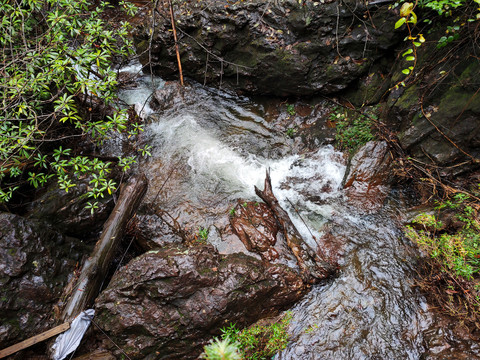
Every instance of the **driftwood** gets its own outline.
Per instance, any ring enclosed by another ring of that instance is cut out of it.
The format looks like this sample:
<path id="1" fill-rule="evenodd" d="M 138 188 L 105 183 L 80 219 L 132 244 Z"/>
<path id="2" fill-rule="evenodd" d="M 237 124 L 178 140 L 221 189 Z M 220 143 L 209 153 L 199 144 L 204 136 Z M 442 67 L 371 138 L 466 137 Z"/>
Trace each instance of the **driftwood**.
<path id="1" fill-rule="evenodd" d="M 290 218 L 288 214 L 280 205 L 272 190 L 270 175 L 267 170 L 264 188 L 263 192 L 255 186 L 255 192 L 270 208 L 282 229 L 288 246 L 291 250 L 297 260 L 298 264 L 300 268 L 303 280 L 308 283 L 314 283 L 331 275 L 336 272 L 336 267 L 325 258 L 325 256 L 317 254 L 304 240 Z"/>
<path id="2" fill-rule="evenodd" d="M 133 215 L 144 195 L 147 189 L 148 183 L 144 175 L 132 178 L 126 185 L 122 186 L 117 203 L 104 226 L 102 234 L 96 244 L 91 256 L 86 260 L 78 279 L 77 284 L 63 311 L 61 318 L 64 321 L 70 321 L 86 308 L 97 296 L 119 243 L 122 238 L 124 229 L 127 223 Z"/>

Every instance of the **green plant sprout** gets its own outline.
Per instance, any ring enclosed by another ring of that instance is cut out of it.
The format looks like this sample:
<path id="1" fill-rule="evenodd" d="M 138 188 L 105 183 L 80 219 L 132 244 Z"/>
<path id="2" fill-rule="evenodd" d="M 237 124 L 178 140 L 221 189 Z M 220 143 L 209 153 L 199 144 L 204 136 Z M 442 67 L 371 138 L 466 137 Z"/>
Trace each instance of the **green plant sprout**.
<path id="1" fill-rule="evenodd" d="M 296 113 L 295 106 L 292 104 L 286 104 L 287 113 L 291 116 L 294 116 Z"/>
<path id="2" fill-rule="evenodd" d="M 222 331 L 221 339 L 227 342 L 221 346 L 225 346 L 228 344 L 233 344 L 241 355 L 241 359 L 250 360 L 265 360 L 270 359 L 278 352 L 284 349 L 288 342 L 288 336 L 287 329 L 292 317 L 291 313 L 287 312 L 285 316 L 278 322 L 267 325 L 255 325 L 242 330 L 238 329 L 234 323 L 220 330 Z M 204 349 L 206 355 L 208 350 L 213 350 L 209 346 L 220 341 L 219 339 L 214 339 Z M 208 360 L 217 359 L 223 359 L 220 357 L 203 357 Z M 210 356 L 213 356 L 213 353 L 209 352 Z M 219 345 L 214 347 L 218 349 Z"/>
<path id="3" fill-rule="evenodd" d="M 286 134 L 289 138 L 293 138 L 295 135 L 297 131 L 295 128 L 289 128 L 286 130 Z"/>
<path id="4" fill-rule="evenodd" d="M 198 233 L 199 236 L 201 240 L 206 241 L 208 238 L 209 233 L 209 229 L 207 228 L 200 227 Z"/>

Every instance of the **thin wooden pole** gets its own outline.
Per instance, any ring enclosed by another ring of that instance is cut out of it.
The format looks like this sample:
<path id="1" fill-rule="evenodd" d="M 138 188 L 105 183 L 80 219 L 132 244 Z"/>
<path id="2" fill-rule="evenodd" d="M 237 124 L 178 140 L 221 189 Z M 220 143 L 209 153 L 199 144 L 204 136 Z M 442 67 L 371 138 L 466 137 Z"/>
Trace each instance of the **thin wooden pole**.
<path id="1" fill-rule="evenodd" d="M 70 322 L 66 322 L 56 327 L 34 336 L 21 342 L 4 349 L 0 351 L 0 358 L 3 358 L 33 345 L 63 332 L 70 328 Z"/>
<path id="2" fill-rule="evenodd" d="M 173 8 L 172 1 L 168 0 L 169 7 L 171 20 L 172 27 L 174 38 L 176 53 L 179 71 L 181 85 L 184 86 L 183 74 L 180 56 L 178 43 L 177 39 L 177 35 L 175 21 Z"/>

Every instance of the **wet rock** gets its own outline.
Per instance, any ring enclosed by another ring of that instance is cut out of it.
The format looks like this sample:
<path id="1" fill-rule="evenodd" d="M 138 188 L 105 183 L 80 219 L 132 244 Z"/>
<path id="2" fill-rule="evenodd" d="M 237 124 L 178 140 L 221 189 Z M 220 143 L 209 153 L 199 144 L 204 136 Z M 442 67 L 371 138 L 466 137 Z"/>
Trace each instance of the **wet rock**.
<path id="1" fill-rule="evenodd" d="M 254 202 L 244 202 L 237 205 L 234 209 L 234 213 L 230 218 L 230 223 L 234 231 L 249 251 L 258 252 L 265 259 L 269 261 L 276 259 L 280 256 L 273 247 L 276 242 L 276 238 L 278 231 L 277 223 L 271 210 L 264 203 Z"/>
<path id="2" fill-rule="evenodd" d="M 168 244 L 182 242 L 182 238 L 177 234 L 163 221 L 156 214 L 141 214 L 136 216 L 132 235 L 134 235 L 137 243 L 145 252 L 156 248 L 160 248 Z"/>
<path id="3" fill-rule="evenodd" d="M 47 188 L 45 192 L 32 203 L 27 213 L 27 217 L 35 220 L 39 220 L 53 225 L 61 232 L 68 235 L 76 237 L 87 237 L 101 230 L 103 223 L 108 217 L 114 205 L 112 197 L 101 198 L 97 199 L 98 207 L 92 215 L 90 209 L 85 208 L 88 202 L 93 200 L 87 198 L 86 194 L 88 190 L 88 181 L 79 182 L 76 187 L 70 189 L 68 193 L 59 188 L 57 184 L 53 184 Z"/>
<path id="4" fill-rule="evenodd" d="M 80 241 L 63 237 L 47 225 L 12 214 L 6 213 L 0 213 L 0 349 L 46 330 L 53 326 L 53 307 L 61 296 L 69 275 L 73 273 L 76 262 L 80 260 L 82 254 Z"/>
<path id="5" fill-rule="evenodd" d="M 471 50 L 468 46 L 454 57 L 448 56 L 448 49 L 443 50 L 436 49 L 434 40 L 431 45 L 419 51 L 417 69 L 424 67 L 428 69 L 418 74 L 418 80 L 412 85 L 391 92 L 389 99 L 390 110 L 388 116 L 391 127 L 398 129 L 400 143 L 410 156 L 416 159 L 418 164 L 422 163 L 434 166 L 437 173 L 443 176 L 453 176 L 460 173 L 477 169 L 479 165 L 480 151 L 480 96 L 477 85 L 480 81 L 480 66 L 478 62 L 468 60 Z M 436 59 L 446 57 L 442 61 L 437 63 Z M 400 75 L 394 75 L 393 80 L 397 80 Z"/>
<path id="6" fill-rule="evenodd" d="M 261 261 L 243 254 L 219 255 L 212 246 L 207 245 L 190 248 L 179 246 L 170 246 L 145 253 L 132 261 L 115 274 L 107 289 L 96 299 L 97 322 L 127 353 L 133 359 L 192 359 L 197 357 L 201 351 L 201 347 L 220 328 L 231 322 L 246 325 L 266 316 L 274 314 L 300 298 L 305 293 L 305 287 L 297 273 L 283 265 L 266 265 Z"/>
<path id="7" fill-rule="evenodd" d="M 381 62 L 374 65 L 367 75 L 365 75 L 358 79 L 358 82 L 350 87 L 343 96 L 351 102 L 354 106 L 359 107 L 376 104 L 380 102 L 383 96 L 388 93 L 390 85 L 390 79 L 388 74 L 391 69 L 391 62 L 381 58 Z"/>
<path id="8" fill-rule="evenodd" d="M 183 96 L 186 89 L 177 82 L 171 81 L 173 82 L 166 82 L 163 88 L 156 90 L 153 95 L 154 97 L 150 103 L 151 107 L 157 111 L 162 111 L 169 108 L 173 107 L 173 105 L 183 102 Z"/>
<path id="9" fill-rule="evenodd" d="M 287 0 L 279 2 L 266 2 L 262 0 L 252 0 L 233 3 L 215 0 L 189 1 L 184 0 L 176 3 L 175 13 L 183 73 L 197 81 L 235 89 L 244 92 L 284 96 L 289 95 L 311 95 L 315 93 L 334 93 L 346 88 L 349 83 L 367 72 L 370 65 L 383 55 L 381 51 L 394 46 L 399 38 L 398 33 L 392 31 L 398 16 L 386 6 L 366 8 L 364 2 L 354 1 L 343 2 L 337 1 L 323 2 Z M 167 79 L 178 77 L 176 56 L 168 9 L 159 5 L 153 39 L 150 43 L 152 19 L 144 18 L 134 32 L 134 40 L 143 65 L 151 63 L 156 73 Z M 151 52 L 146 51 L 151 44 Z"/>
<path id="10" fill-rule="evenodd" d="M 344 187 L 348 202 L 366 211 L 374 211 L 379 209 L 383 203 L 390 190 L 389 180 L 391 176 L 389 171 L 392 158 L 388 150 L 388 145 L 386 142 L 370 141 L 359 150 L 354 156 L 351 161 L 350 170 L 346 178 Z"/>

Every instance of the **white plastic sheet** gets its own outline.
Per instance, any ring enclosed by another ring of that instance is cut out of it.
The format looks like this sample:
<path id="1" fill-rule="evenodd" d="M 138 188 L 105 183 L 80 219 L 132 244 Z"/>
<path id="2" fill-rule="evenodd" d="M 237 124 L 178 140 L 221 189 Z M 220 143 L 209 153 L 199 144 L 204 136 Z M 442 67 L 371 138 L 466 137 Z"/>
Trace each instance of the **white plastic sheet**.
<path id="1" fill-rule="evenodd" d="M 70 326 L 70 329 L 58 336 L 52 348 L 53 352 L 53 360 L 63 360 L 67 355 L 76 350 L 80 343 L 84 335 L 90 324 L 95 312 L 94 309 L 88 309 L 79 314 L 73 321 Z"/>

